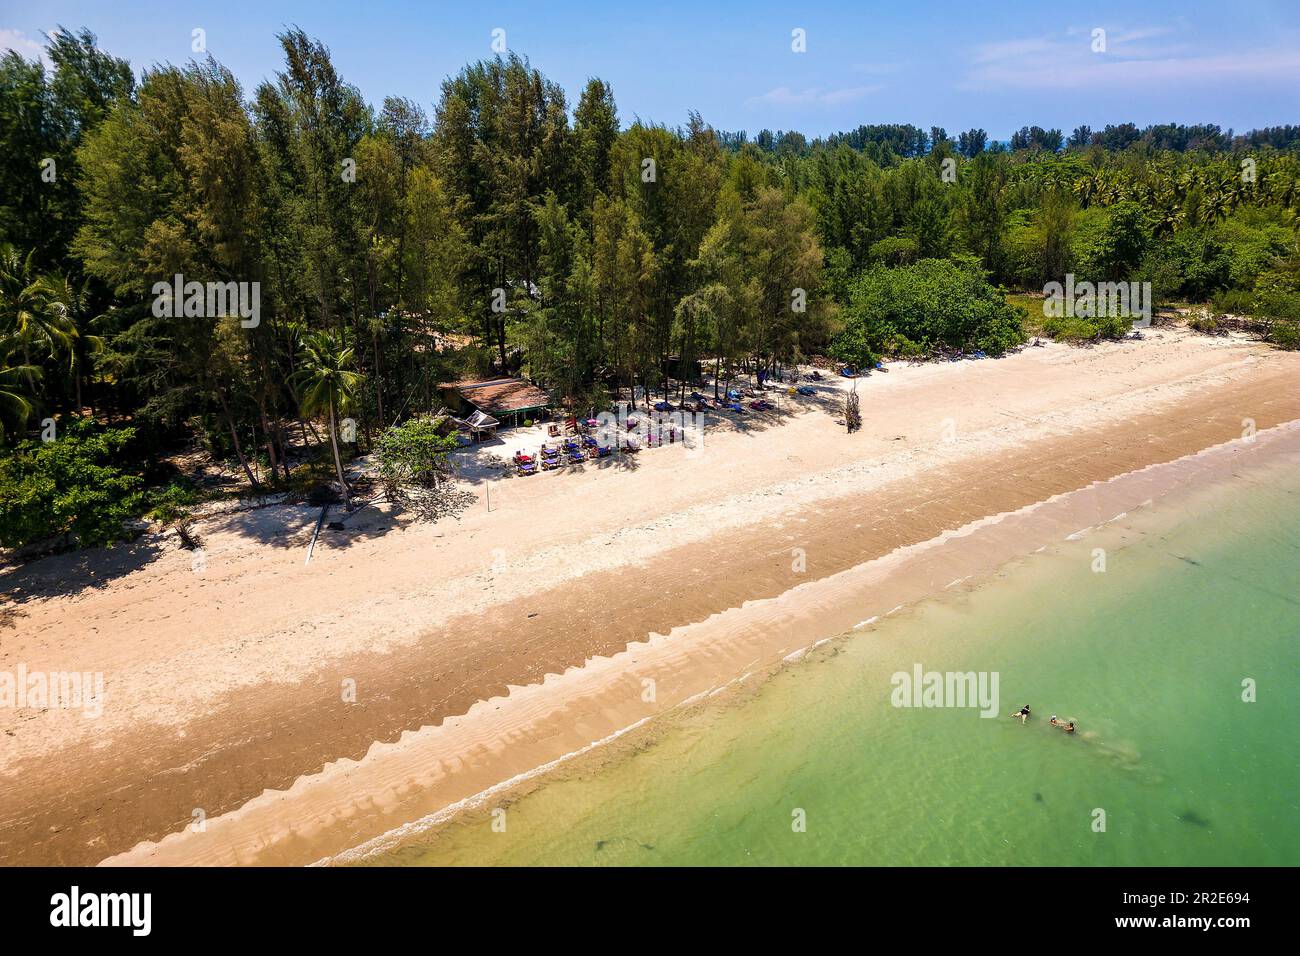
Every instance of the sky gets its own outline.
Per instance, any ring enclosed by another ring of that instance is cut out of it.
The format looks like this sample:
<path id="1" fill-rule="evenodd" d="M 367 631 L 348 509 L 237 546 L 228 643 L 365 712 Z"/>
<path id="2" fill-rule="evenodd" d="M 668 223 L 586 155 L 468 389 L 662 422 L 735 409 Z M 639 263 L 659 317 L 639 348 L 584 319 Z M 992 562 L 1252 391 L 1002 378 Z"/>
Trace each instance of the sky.
<path id="1" fill-rule="evenodd" d="M 192 59 L 192 30 L 205 30 L 206 49 L 238 76 L 247 94 L 282 65 L 275 34 L 293 24 L 328 45 L 339 73 L 377 107 L 388 94 L 411 98 L 432 112 L 442 80 L 472 61 L 492 56 L 493 30 L 503 30 L 506 45 L 568 91 L 571 107 L 590 76 L 611 82 L 622 119 L 684 124 L 691 109 L 721 130 L 796 129 L 811 138 L 872 123 L 909 123 L 956 132 L 978 126 L 1000 141 L 1025 124 L 1069 130 L 1083 123 L 1098 129 L 1109 123 L 1206 122 L 1237 130 L 1300 122 L 1300 0 L 1261 0 L 1095 3 L 893 0 L 825 3 L 641 0 L 451 3 L 408 0 L 167 2 L 0 0 L 0 47 L 37 57 L 46 32 L 58 25 L 93 30 L 101 48 L 129 60 L 135 69 Z M 805 50 L 796 53 L 795 30 L 803 30 Z"/>

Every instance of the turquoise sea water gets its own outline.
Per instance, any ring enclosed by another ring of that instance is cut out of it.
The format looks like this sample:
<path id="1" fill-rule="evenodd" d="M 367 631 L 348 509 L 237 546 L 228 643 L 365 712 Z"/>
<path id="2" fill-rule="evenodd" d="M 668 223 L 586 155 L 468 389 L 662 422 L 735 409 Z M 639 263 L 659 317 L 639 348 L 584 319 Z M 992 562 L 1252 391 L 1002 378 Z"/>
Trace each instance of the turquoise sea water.
<path id="1" fill-rule="evenodd" d="M 639 744 L 610 752 L 600 764 L 568 768 L 504 806 L 505 817 L 471 813 L 373 861 L 388 864 L 469 864 L 1300 865 L 1300 693 L 1300 469 L 1294 459 L 1255 468 L 1179 503 L 1151 506 L 1086 536 L 1011 564 L 973 590 L 929 601 L 822 646 L 749 693 L 662 720 Z M 919 663 L 927 670 L 998 672 L 1001 716 L 983 720 L 971 709 L 899 709 L 890 705 L 890 675 Z M 1048 725 L 1052 712 L 1077 720 L 1081 733 L 1071 738 Z M 1035 714 L 1026 725 L 1005 716 L 1026 702 Z M 1106 572 L 1094 572 L 1094 548 L 1106 549 Z M 1246 680 L 1255 682 L 1257 700 L 1243 701 Z"/>

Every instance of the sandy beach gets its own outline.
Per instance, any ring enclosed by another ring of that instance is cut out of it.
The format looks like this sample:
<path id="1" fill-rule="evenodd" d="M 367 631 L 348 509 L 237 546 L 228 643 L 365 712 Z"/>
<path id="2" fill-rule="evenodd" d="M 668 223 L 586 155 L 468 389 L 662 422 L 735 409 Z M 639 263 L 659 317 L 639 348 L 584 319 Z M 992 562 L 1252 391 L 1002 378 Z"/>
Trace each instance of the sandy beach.
<path id="1" fill-rule="evenodd" d="M 309 564 L 304 560 L 319 509 L 277 504 L 204 520 L 202 567 L 169 539 L 146 538 L 116 549 L 47 558 L 0 575 L 0 670 L 102 672 L 102 713 L 0 708 L 0 863 L 183 863 L 299 864 L 353 859 L 561 760 L 749 674 L 760 674 L 812 642 L 991 570 L 1059 535 L 1088 527 L 1294 436 L 1278 426 L 1300 419 L 1300 356 L 1246 341 L 1154 328 L 1145 339 L 1082 349 L 1053 344 L 996 360 L 903 366 L 858 382 L 865 427 L 851 437 L 837 421 L 842 380 L 777 413 L 748 415 L 742 427 L 711 428 L 698 455 L 674 445 L 571 472 L 466 484 L 479 500 L 460 520 L 418 525 L 380 504 L 362 509 L 338 532 L 323 532 Z M 1210 448 L 1203 465 L 1156 468 Z"/>

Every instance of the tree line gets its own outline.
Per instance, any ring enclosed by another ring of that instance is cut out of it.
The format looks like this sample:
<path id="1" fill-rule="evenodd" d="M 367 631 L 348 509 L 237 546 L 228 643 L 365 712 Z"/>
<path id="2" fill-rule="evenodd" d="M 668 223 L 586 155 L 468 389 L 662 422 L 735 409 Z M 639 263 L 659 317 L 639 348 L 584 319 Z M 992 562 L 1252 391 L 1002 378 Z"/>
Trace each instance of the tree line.
<path id="1" fill-rule="evenodd" d="M 214 58 L 142 71 L 97 48 L 93 34 L 60 29 L 49 37 L 50 70 L 11 51 L 0 62 L 0 420 L 10 449 L 44 420 L 130 427 L 143 460 L 194 438 L 256 488 L 292 483 L 299 461 L 342 473 L 339 419 L 357 421 L 356 444 L 369 448 L 391 425 L 440 405 L 439 383 L 468 375 L 519 373 L 548 389 L 561 407 L 605 405 L 619 389 L 684 397 L 688 382 L 668 373 L 704 364 L 723 383 L 740 368 L 770 369 L 820 353 L 849 359 L 974 348 L 997 354 L 1024 339 L 1024 317 L 996 288 L 1033 289 L 1068 272 L 1154 282 L 1161 301 L 1217 301 L 1291 320 L 1299 294 L 1296 126 L 1234 134 L 1214 126 L 1017 131 L 1005 145 L 984 132 L 881 124 L 810 141 L 795 132 L 726 133 L 692 112 L 681 127 L 621 119 L 610 84 L 593 77 L 571 105 L 564 90 L 516 54 L 473 63 L 442 82 L 430 106 L 394 96 L 372 106 L 336 70 L 327 47 L 295 28 L 278 36 L 284 62 L 274 76 L 249 92 Z M 178 277 L 203 283 L 256 283 L 259 321 L 241 324 L 237 315 L 160 315 L 155 288 Z"/>

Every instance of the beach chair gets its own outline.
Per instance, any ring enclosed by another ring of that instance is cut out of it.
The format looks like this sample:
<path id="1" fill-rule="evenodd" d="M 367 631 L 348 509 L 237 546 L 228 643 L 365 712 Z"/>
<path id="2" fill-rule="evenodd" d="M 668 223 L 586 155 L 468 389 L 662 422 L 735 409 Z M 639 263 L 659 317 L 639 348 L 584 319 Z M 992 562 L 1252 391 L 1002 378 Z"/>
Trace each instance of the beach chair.
<path id="1" fill-rule="evenodd" d="M 613 450 L 611 446 L 597 446 L 596 451 L 596 458 L 604 458 L 610 456 Z"/>
<path id="2" fill-rule="evenodd" d="M 521 475 L 530 475 L 538 473 L 538 464 L 529 458 L 528 460 L 517 462 L 518 470 Z"/>
<path id="3" fill-rule="evenodd" d="M 582 451 L 579 450 L 569 451 L 568 458 L 569 464 L 583 464 L 587 458 Z"/>

